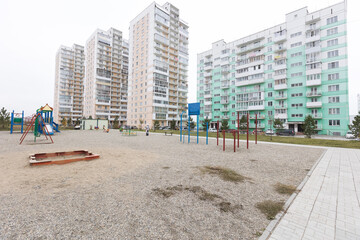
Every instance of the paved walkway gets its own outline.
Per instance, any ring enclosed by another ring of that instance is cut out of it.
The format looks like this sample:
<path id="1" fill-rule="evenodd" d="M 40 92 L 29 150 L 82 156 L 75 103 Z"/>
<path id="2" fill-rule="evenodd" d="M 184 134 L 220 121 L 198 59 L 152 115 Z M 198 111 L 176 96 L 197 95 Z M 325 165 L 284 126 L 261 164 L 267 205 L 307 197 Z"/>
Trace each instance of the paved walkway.
<path id="1" fill-rule="evenodd" d="M 360 240 L 360 150 L 336 148 L 329 148 L 315 167 L 311 175 L 282 218 L 268 239 L 275 240 L 280 240 L 301 239 L 305 240 L 330 239 L 356 239 Z"/>

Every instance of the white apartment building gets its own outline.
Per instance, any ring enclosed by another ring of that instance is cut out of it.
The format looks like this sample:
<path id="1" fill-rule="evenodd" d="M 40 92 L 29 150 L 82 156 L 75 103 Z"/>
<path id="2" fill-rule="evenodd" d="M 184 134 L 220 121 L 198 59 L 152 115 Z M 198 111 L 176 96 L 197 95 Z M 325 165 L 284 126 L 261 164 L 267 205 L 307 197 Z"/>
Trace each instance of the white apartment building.
<path id="1" fill-rule="evenodd" d="M 130 26 L 129 30 L 130 34 L 129 40 L 130 46 L 130 67 L 128 95 L 128 125 L 137 126 L 142 123 L 146 126 L 152 127 L 155 120 L 159 121 L 160 125 L 169 125 L 170 120 L 175 120 L 179 122 L 181 112 L 186 110 L 187 106 L 188 78 L 188 24 L 179 18 L 179 9 L 168 2 L 162 6 L 154 2 L 130 22 Z"/>
<path id="2" fill-rule="evenodd" d="M 358 94 L 357 96 L 358 110 L 359 115 L 360 113 L 360 94 Z"/>
<path id="3" fill-rule="evenodd" d="M 62 121 L 65 117 L 66 120 L 71 119 L 73 123 L 82 118 L 83 114 L 83 98 L 84 90 L 83 92 L 84 69 L 84 47 L 76 44 L 71 47 L 61 46 L 56 54 L 55 84 L 54 97 L 54 121 L 58 123 Z"/>
<path id="4" fill-rule="evenodd" d="M 128 78 L 128 42 L 122 38 L 122 32 L 111 27 L 108 31 L 97 29 L 86 42 L 85 51 L 85 65 L 86 69 L 85 74 L 85 94 L 84 113 L 85 117 L 91 117 L 95 119 L 108 119 L 112 125 L 117 118 L 121 126 L 125 125 L 127 118 L 127 100 Z"/>

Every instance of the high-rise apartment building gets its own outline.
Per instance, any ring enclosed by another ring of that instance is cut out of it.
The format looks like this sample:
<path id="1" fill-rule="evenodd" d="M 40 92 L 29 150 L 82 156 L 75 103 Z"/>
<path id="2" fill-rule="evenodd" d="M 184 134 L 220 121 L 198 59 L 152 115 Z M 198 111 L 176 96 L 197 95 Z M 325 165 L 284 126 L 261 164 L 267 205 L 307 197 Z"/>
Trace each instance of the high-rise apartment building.
<path id="1" fill-rule="evenodd" d="M 60 123 L 64 118 L 68 121 L 70 118 L 73 124 L 77 120 L 82 118 L 83 114 L 83 102 L 84 92 L 83 88 L 84 72 L 84 47 L 76 44 L 71 47 L 61 46 L 57 52 L 55 64 L 55 79 L 54 102 L 54 121 Z"/>
<path id="2" fill-rule="evenodd" d="M 130 34 L 129 40 L 130 46 L 130 64 L 128 106 L 128 125 L 137 126 L 142 123 L 146 126 L 152 127 L 155 120 L 159 121 L 160 125 L 168 125 L 171 120 L 179 122 L 181 112 L 187 108 L 188 74 L 188 24 L 179 18 L 179 10 L 171 4 L 167 3 L 161 6 L 154 2 L 131 21 L 129 30 Z"/>
<path id="3" fill-rule="evenodd" d="M 93 118 L 108 119 L 112 125 L 117 118 L 121 125 L 125 125 L 127 120 L 127 100 L 128 78 L 128 42 L 122 38 L 122 32 L 111 27 L 108 31 L 97 29 L 86 42 L 85 51 L 85 91 L 84 112 L 85 118 L 90 116 Z"/>
<path id="4" fill-rule="evenodd" d="M 212 44 L 212 49 L 202 53 L 198 54 L 197 67 L 197 97 L 201 105 L 201 111 L 200 122 L 207 116 L 210 120 L 213 127 L 217 120 L 228 119 L 231 128 L 237 128 L 236 117 L 238 112 L 242 115 L 250 113 L 250 128 L 255 129 L 255 114 L 258 115 L 258 128 L 265 130 L 271 128 L 274 119 L 279 119 L 284 123 L 284 127 L 293 129 L 297 132 L 302 132 L 305 117 L 310 114 L 315 118 L 318 134 L 343 135 L 347 132 L 349 119 L 348 78 L 346 16 L 346 1 L 315 12 L 309 13 L 306 7 L 286 14 L 286 22 L 262 31 L 229 43 L 221 40 Z"/>
<path id="5" fill-rule="evenodd" d="M 358 93 L 357 98 L 358 112 L 360 115 L 360 93 L 359 95 Z"/>

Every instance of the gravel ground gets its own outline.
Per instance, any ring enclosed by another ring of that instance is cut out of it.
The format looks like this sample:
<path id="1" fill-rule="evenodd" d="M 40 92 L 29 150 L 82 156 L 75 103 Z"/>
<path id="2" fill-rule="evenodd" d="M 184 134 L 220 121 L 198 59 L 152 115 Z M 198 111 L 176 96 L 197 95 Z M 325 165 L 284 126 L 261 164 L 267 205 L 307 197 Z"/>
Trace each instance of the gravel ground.
<path id="1" fill-rule="evenodd" d="M 31 136 L 22 145 L 18 145 L 19 134 L 0 133 L 0 239 L 177 239 L 256 239 L 270 221 L 255 207 L 256 203 L 266 200 L 285 201 L 289 196 L 279 194 L 273 189 L 277 182 L 297 186 L 322 153 L 322 149 L 263 144 L 256 145 L 251 143 L 249 151 L 245 149 L 245 144 L 241 142 L 240 151 L 233 153 L 232 142 L 227 141 L 228 147 L 224 153 L 221 146 L 216 146 L 216 140 L 210 140 L 207 146 L 202 138 L 199 145 L 179 143 L 179 137 L 152 134 L 147 138 L 142 132 L 137 136 L 121 136 L 116 130 L 106 134 L 100 131 L 64 131 L 54 136 L 55 144 L 31 144 Z M 32 153 L 75 150 L 84 149 L 101 155 L 100 159 L 87 162 L 79 162 L 63 165 L 36 166 L 30 167 L 28 163 L 28 155 Z M 248 178 L 243 182 L 236 183 L 225 181 L 214 175 L 205 174 L 198 169 L 204 166 L 219 166 L 231 169 Z M 206 192 L 210 197 L 204 198 Z"/>

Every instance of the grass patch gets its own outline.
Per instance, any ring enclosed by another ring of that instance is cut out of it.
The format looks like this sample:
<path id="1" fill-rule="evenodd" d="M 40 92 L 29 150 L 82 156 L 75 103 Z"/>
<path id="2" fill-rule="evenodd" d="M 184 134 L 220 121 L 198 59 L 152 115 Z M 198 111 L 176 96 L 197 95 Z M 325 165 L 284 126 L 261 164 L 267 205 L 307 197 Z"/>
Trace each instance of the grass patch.
<path id="1" fill-rule="evenodd" d="M 278 213 L 282 210 L 284 203 L 285 202 L 277 202 L 269 200 L 265 200 L 265 201 L 257 203 L 256 206 L 262 213 L 266 215 L 267 219 L 270 220 L 274 219 L 277 214 Z"/>
<path id="2" fill-rule="evenodd" d="M 258 135 L 257 138 L 258 141 L 269 142 L 274 142 L 291 144 L 308 145 L 319 146 L 332 147 L 351 148 L 360 149 L 360 141 L 351 141 L 335 140 L 319 139 L 315 139 L 292 137 L 272 136 L 272 141 L 270 136 L 262 135 Z M 242 140 L 246 140 L 246 134 L 240 134 L 239 138 Z M 232 133 L 226 133 L 225 136 L 227 138 L 233 139 Z M 216 138 L 217 133 L 211 133 L 207 136 Z M 173 134 L 180 134 L 180 130 L 172 130 Z M 255 140 L 255 135 L 249 135 L 249 140 Z M 206 136 L 206 132 L 199 132 L 199 136 Z M 190 136 L 196 136 L 196 131 L 192 131 Z M 160 130 L 156 130 L 156 132 L 162 133 L 166 131 Z M 183 131 L 183 134 L 187 136 L 187 131 Z M 221 136 L 222 139 L 222 133 Z"/>
<path id="3" fill-rule="evenodd" d="M 216 175 L 225 181 L 236 182 L 234 183 L 241 182 L 242 182 L 247 178 L 239 174 L 233 170 L 227 168 L 210 166 L 206 166 L 199 169 L 204 173 L 210 174 L 212 175 Z"/>
<path id="4" fill-rule="evenodd" d="M 165 198 L 168 198 L 172 196 L 178 191 L 182 191 L 183 189 L 181 185 L 177 185 L 179 186 L 168 187 L 164 189 L 157 188 L 153 189 L 154 192 L 159 195 Z"/>
<path id="5" fill-rule="evenodd" d="M 217 199 L 222 199 L 222 197 L 216 194 L 213 194 L 208 192 L 202 188 L 198 186 L 193 186 L 195 187 L 186 188 L 184 189 L 192 192 L 198 196 L 199 200 L 206 201 L 213 201 Z"/>
<path id="6" fill-rule="evenodd" d="M 296 187 L 295 187 L 291 185 L 287 185 L 279 183 L 278 182 L 275 186 L 275 189 L 278 193 L 282 194 L 286 194 L 290 195 L 296 191 Z"/>

